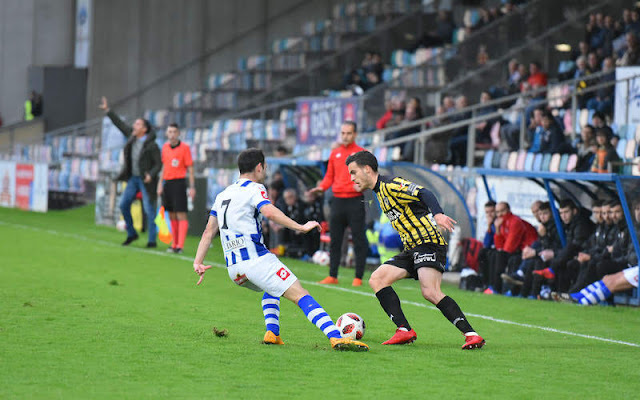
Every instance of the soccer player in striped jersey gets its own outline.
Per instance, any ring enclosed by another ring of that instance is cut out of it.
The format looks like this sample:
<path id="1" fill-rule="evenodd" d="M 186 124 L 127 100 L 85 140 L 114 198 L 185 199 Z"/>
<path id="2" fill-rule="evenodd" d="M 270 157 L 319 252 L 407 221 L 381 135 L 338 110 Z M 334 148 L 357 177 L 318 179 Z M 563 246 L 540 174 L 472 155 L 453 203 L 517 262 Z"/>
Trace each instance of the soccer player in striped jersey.
<path id="1" fill-rule="evenodd" d="M 371 275 L 369 283 L 384 310 L 397 326 L 396 334 L 382 344 L 404 344 L 413 342 L 417 337 L 416 333 L 410 326 L 402 310 L 399 298 L 391 285 L 398 280 L 411 277 L 419 281 L 424 298 L 436 306 L 450 322 L 465 335 L 465 343 L 461 349 L 470 349 L 481 348 L 485 343 L 484 339 L 475 332 L 455 301 L 441 291 L 440 287 L 446 261 L 447 243 L 438 229 L 439 226 L 452 232 L 455 221 L 444 214 L 435 196 L 428 190 L 414 183 L 398 177 L 392 178 L 379 176 L 377 159 L 369 151 L 361 151 L 348 157 L 346 161 L 352 181 L 362 190 L 371 189 L 375 192 L 381 208 L 386 214 L 392 225 L 399 233 L 405 249 L 377 268 Z"/>
<path id="2" fill-rule="evenodd" d="M 200 241 L 193 264 L 195 271 L 200 277 L 198 284 L 202 281 L 203 273 L 212 266 L 202 264 L 213 238 L 219 231 L 229 277 L 239 286 L 263 292 L 262 305 L 267 330 L 262 343 L 283 345 L 279 330 L 279 310 L 280 297 L 284 297 L 298 305 L 305 314 L 309 321 L 316 325 L 329 339 L 334 350 L 367 351 L 368 347 L 365 343 L 342 337 L 329 315 L 325 311 L 302 286 L 293 272 L 265 247 L 261 230 L 260 214 L 281 225 L 297 232 L 306 233 L 320 227 L 318 221 L 310 221 L 303 225 L 293 221 L 272 204 L 263 185 L 266 175 L 266 165 L 263 152 L 259 149 L 247 149 L 238 156 L 238 163 L 240 178 L 217 196 L 210 213 L 208 223 Z"/>
<path id="3" fill-rule="evenodd" d="M 617 273 L 604 276 L 603 279 L 594 282 L 578 292 L 569 294 L 573 301 L 582 305 L 595 305 L 612 297 L 614 293 L 631 289 L 632 288 L 638 288 L 639 278 L 639 266 L 637 266 L 627 268 Z"/>

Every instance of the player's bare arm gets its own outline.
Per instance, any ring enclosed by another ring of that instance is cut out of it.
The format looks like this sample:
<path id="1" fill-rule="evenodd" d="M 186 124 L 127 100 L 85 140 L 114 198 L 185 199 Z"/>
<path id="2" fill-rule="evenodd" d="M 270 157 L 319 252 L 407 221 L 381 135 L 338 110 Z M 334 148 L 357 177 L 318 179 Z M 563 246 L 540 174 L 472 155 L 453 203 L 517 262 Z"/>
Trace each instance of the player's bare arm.
<path id="1" fill-rule="evenodd" d="M 279 209 L 272 204 L 268 204 L 260 208 L 260 213 L 265 217 L 272 221 L 285 227 L 298 232 L 307 233 L 315 229 L 321 230 L 320 225 L 317 221 L 309 221 L 303 225 L 300 224 L 288 217 Z"/>
<path id="2" fill-rule="evenodd" d="M 199 243 L 195 259 L 193 264 L 195 272 L 201 277 L 198 282 L 198 286 L 202 282 L 203 276 L 207 269 L 211 268 L 211 265 L 204 265 L 203 263 L 213 238 L 217 235 L 219 229 L 217 217 L 210 215 L 207 225 Z"/>

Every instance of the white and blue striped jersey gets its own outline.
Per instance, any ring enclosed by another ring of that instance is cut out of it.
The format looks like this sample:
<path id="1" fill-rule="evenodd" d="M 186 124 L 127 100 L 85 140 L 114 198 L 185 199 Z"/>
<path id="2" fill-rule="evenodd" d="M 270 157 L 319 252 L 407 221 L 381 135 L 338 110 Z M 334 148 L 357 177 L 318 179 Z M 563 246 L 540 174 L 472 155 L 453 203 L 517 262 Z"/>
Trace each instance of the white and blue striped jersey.
<path id="1" fill-rule="evenodd" d="M 209 215 L 217 216 L 222 246 L 227 266 L 233 265 L 239 262 L 255 259 L 264 255 L 269 252 L 264 244 L 259 211 L 264 205 L 271 204 L 265 186 L 247 179 L 240 179 L 217 195 Z"/>

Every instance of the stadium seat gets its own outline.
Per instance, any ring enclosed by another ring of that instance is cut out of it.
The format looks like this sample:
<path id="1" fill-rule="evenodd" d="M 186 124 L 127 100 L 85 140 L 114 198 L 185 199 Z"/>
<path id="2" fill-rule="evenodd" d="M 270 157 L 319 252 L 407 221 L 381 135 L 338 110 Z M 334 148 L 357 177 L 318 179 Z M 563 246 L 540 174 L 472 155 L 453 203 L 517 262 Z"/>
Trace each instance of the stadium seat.
<path id="1" fill-rule="evenodd" d="M 527 171 L 533 171 L 533 165 L 535 158 L 535 154 L 533 153 L 527 153 L 525 160 L 524 170 Z"/>
<path id="2" fill-rule="evenodd" d="M 509 155 L 507 163 L 507 169 L 512 171 L 516 170 L 517 159 L 518 157 L 518 153 L 514 151 L 514 152 L 509 153 Z"/>
<path id="3" fill-rule="evenodd" d="M 628 140 L 635 139 L 636 132 L 637 128 L 635 125 L 628 125 L 627 130 L 625 137 Z"/>
<path id="4" fill-rule="evenodd" d="M 491 165 L 492 165 L 492 168 L 500 168 L 500 160 L 502 156 L 502 153 L 495 151 L 493 157 Z"/>
<path id="5" fill-rule="evenodd" d="M 640 176 L 640 157 L 637 157 L 633 159 L 633 163 L 632 167 L 631 174 L 635 176 Z"/>
<path id="6" fill-rule="evenodd" d="M 620 158 L 625 158 L 625 153 L 626 149 L 627 141 L 626 139 L 620 139 L 618 144 L 616 148 L 616 151 Z"/>
<path id="7" fill-rule="evenodd" d="M 483 167 L 486 168 L 492 168 L 492 161 L 494 154 L 494 150 L 488 150 L 485 154 L 483 161 Z"/>
<path id="8" fill-rule="evenodd" d="M 566 169 L 567 172 L 574 172 L 576 168 L 578 159 L 578 156 L 575 154 L 571 154 L 568 158 Z"/>
<path id="9" fill-rule="evenodd" d="M 543 154 L 539 153 L 537 154 L 535 154 L 535 155 L 532 168 L 534 170 L 532 171 L 538 172 L 542 170 L 542 164 L 544 156 Z"/>
<path id="10" fill-rule="evenodd" d="M 524 171 L 525 161 L 527 156 L 527 152 L 524 150 L 520 150 L 518 153 L 516 164 L 516 170 L 520 171 Z"/>
<path id="11" fill-rule="evenodd" d="M 560 159 L 559 168 L 559 172 L 567 172 L 567 168 L 569 155 L 567 154 L 562 154 Z"/>
<path id="12" fill-rule="evenodd" d="M 624 154 L 624 158 L 628 160 L 633 159 L 636 155 L 637 146 L 637 142 L 633 139 L 629 140 L 628 141 L 625 150 Z"/>
<path id="13" fill-rule="evenodd" d="M 549 170 L 550 165 L 552 156 L 552 154 L 546 153 L 548 154 L 544 154 L 542 159 L 541 170 L 542 171 L 548 172 Z"/>
<path id="14" fill-rule="evenodd" d="M 549 165 L 549 171 L 552 172 L 559 172 L 560 163 L 561 159 L 561 155 L 558 153 L 556 153 L 551 156 L 551 159 Z"/>
<path id="15" fill-rule="evenodd" d="M 508 162 L 510 157 L 510 153 L 506 152 L 503 152 L 500 157 L 499 168 L 502 169 L 508 169 Z"/>
<path id="16" fill-rule="evenodd" d="M 580 115 L 579 119 L 580 123 L 580 128 L 583 126 L 587 125 L 589 122 L 589 110 L 587 109 L 581 109 L 580 111 Z"/>

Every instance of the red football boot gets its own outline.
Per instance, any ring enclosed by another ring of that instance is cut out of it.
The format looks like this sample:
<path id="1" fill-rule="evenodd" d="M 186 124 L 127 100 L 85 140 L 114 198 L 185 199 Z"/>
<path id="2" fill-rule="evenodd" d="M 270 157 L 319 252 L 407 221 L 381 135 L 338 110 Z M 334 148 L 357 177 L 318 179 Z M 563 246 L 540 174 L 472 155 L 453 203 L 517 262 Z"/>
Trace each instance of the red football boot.
<path id="1" fill-rule="evenodd" d="M 550 280 L 555 278 L 555 274 L 553 270 L 550 268 L 544 268 L 546 269 L 538 270 L 534 270 L 533 273 L 537 275 L 539 275 L 546 279 Z"/>
<path id="2" fill-rule="evenodd" d="M 462 347 L 463 350 L 479 349 L 483 347 L 485 343 L 485 341 L 481 336 L 477 335 L 472 335 L 470 336 L 465 336 L 465 343 Z"/>
<path id="3" fill-rule="evenodd" d="M 395 333 L 391 338 L 381 344 L 386 345 L 406 344 L 411 343 L 416 340 L 417 336 L 415 331 L 412 329 L 408 331 L 398 328 Z"/>

